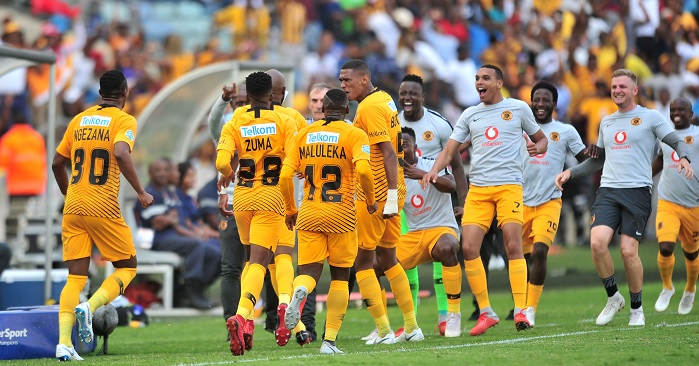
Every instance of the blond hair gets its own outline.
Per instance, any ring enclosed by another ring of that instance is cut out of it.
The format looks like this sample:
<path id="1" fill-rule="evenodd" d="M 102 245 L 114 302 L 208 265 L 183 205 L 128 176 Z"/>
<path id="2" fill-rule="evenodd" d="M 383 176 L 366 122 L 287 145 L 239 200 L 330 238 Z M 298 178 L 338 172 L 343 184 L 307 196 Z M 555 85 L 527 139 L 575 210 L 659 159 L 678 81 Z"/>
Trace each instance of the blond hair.
<path id="1" fill-rule="evenodd" d="M 629 77 L 634 83 L 635 84 L 637 84 L 637 77 L 634 72 L 628 69 L 616 69 L 612 74 L 612 78 L 618 77 L 625 76 Z"/>

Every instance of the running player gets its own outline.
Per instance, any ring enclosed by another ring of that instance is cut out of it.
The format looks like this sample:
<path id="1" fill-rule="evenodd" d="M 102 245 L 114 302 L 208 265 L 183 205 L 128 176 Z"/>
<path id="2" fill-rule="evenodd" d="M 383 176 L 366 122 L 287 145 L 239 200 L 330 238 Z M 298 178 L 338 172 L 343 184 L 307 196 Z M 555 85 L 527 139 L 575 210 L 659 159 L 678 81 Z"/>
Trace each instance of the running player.
<path id="1" fill-rule="evenodd" d="M 61 293 L 59 305 L 59 338 L 55 357 L 61 361 L 76 361 L 83 360 L 74 349 L 71 339 L 72 330 L 77 318 L 79 339 L 87 344 L 93 342 L 92 315 L 97 308 L 110 302 L 123 293 L 137 272 L 136 253 L 130 229 L 124 222 L 118 198 L 122 173 L 138 195 L 139 202 L 144 208 L 153 204 L 153 197 L 144 190 L 138 178 L 130 155 L 136 137 L 137 123 L 134 117 L 122 111 L 129 93 L 127 80 L 120 70 L 111 70 L 104 73 L 99 79 L 102 103 L 89 108 L 72 119 L 53 158 L 52 169 L 59 188 L 66 197 L 64 206 L 62 227 L 63 259 L 68 265 L 69 273 L 67 281 Z M 112 262 L 115 270 L 87 302 L 79 303 L 80 293 L 86 285 L 93 243 L 98 247 L 103 259 Z M 72 163 L 70 178 L 65 168 Z"/>

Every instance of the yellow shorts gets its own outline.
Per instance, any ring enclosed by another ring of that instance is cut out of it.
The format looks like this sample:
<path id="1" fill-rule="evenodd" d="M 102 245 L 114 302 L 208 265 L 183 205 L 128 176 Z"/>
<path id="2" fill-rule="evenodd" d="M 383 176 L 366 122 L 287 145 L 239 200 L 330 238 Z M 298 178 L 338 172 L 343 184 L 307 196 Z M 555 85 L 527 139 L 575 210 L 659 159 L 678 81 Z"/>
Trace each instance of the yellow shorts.
<path id="1" fill-rule="evenodd" d="M 444 235 L 452 235 L 458 243 L 458 234 L 451 228 L 445 227 L 438 227 L 411 232 L 402 235 L 396 249 L 396 256 L 401 265 L 405 269 L 410 269 L 422 264 L 435 260 L 431 256 L 431 252 L 439 239 Z"/>
<path id="2" fill-rule="evenodd" d="M 278 242 L 278 245 L 282 246 L 291 247 L 291 248 L 295 247 L 295 231 L 293 230 L 288 230 L 288 229 L 284 221 L 282 221 L 282 226 L 280 236 L 280 238 Z"/>
<path id="3" fill-rule="evenodd" d="M 280 239 L 282 226 L 284 223 L 284 216 L 271 211 L 234 211 L 236 223 L 241 241 L 244 245 L 248 245 L 252 244 L 264 247 L 274 252 Z"/>
<path id="4" fill-rule="evenodd" d="M 532 253 L 534 243 L 540 242 L 550 247 L 552 244 L 556 234 L 560 218 L 562 202 L 561 198 L 557 198 L 534 207 L 524 206 L 524 221 L 522 229 L 522 236 L 523 254 L 528 254 Z"/>
<path id="5" fill-rule="evenodd" d="M 400 214 L 387 219 L 383 219 L 382 214 L 384 209 L 385 201 L 378 201 L 378 210 L 373 214 L 369 214 L 367 210 L 365 201 L 356 201 L 357 235 L 359 248 L 367 250 L 375 250 L 377 246 L 388 248 L 394 248 L 400 240 L 401 223 Z M 399 205 L 398 212 L 402 209 L 404 202 L 399 201 Z"/>
<path id="6" fill-rule="evenodd" d="M 668 242 L 675 243 L 679 235 L 682 249 L 686 252 L 691 253 L 699 251 L 699 207 L 689 208 L 664 200 L 658 200 L 657 204 L 656 225 L 656 235 L 659 242 Z"/>
<path id="7" fill-rule="evenodd" d="M 480 187 L 471 185 L 467 194 L 462 221 L 462 226 L 471 225 L 477 225 L 486 232 L 489 230 L 494 215 L 497 211 L 497 218 L 499 227 L 507 223 L 517 223 L 521 225 L 523 222 L 523 195 L 522 186 L 514 184 L 508 185 Z"/>
<path id="8" fill-rule="evenodd" d="M 356 231 L 352 231 L 343 233 L 329 233 L 313 231 L 298 230 L 298 238 L 299 242 L 298 249 L 298 265 L 303 265 L 312 263 L 323 262 L 327 257 L 329 265 L 342 268 L 349 268 L 353 266 L 358 252 L 357 239 L 357 235 Z"/>
<path id="9" fill-rule="evenodd" d="M 105 218 L 70 214 L 63 216 L 62 229 L 63 257 L 64 261 L 90 257 L 93 243 L 97 246 L 104 260 L 113 262 L 128 259 L 136 255 L 136 251 L 133 242 L 131 231 L 122 218 Z"/>

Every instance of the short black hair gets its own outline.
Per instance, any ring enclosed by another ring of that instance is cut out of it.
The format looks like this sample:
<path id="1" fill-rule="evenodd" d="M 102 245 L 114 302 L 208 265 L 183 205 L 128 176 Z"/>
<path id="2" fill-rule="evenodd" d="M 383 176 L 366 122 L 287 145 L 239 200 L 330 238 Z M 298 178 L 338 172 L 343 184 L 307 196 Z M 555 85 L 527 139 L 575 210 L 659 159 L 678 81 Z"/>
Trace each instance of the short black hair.
<path id="1" fill-rule="evenodd" d="M 353 59 L 346 62 L 342 65 L 341 70 L 347 69 L 352 70 L 359 73 L 363 75 L 370 75 L 370 71 L 368 65 L 363 60 L 359 59 Z"/>
<path id="2" fill-rule="evenodd" d="M 551 83 L 547 81 L 542 80 L 538 82 L 537 82 L 532 89 L 531 92 L 530 98 L 533 99 L 533 96 L 536 91 L 540 89 L 544 89 L 550 91 L 552 95 L 553 101 L 555 103 L 557 103 L 558 96 L 558 92 L 556 87 Z"/>
<path id="3" fill-rule="evenodd" d="M 179 176 L 178 186 L 182 186 L 185 177 L 187 172 L 189 169 L 193 169 L 193 165 L 187 160 L 178 164 Z"/>
<path id="4" fill-rule="evenodd" d="M 404 135 L 407 135 L 412 137 L 415 142 L 416 140 L 416 136 L 415 132 L 412 128 L 408 127 L 401 127 L 401 130 Z"/>
<path id="5" fill-rule="evenodd" d="M 401 83 L 404 82 L 413 82 L 419 84 L 422 89 L 424 90 L 424 83 L 422 77 L 419 76 L 414 74 L 406 74 L 401 81 Z"/>
<path id="6" fill-rule="evenodd" d="M 250 74 L 245 78 L 246 90 L 249 95 L 256 97 L 263 97 L 270 94 L 272 90 L 272 80 L 271 76 L 264 72 L 258 71 Z"/>
<path id="7" fill-rule="evenodd" d="M 106 72 L 101 76 L 99 81 L 100 87 L 99 93 L 102 98 L 120 99 L 128 88 L 128 84 L 126 79 L 122 71 L 114 69 Z"/>
<path id="8" fill-rule="evenodd" d="M 501 69 L 497 66 L 490 64 L 485 64 L 480 67 L 482 68 L 486 68 L 494 70 L 496 74 L 496 76 L 498 80 L 502 80 L 504 79 L 504 75 Z"/>
<path id="9" fill-rule="evenodd" d="M 343 90 L 339 89 L 329 89 L 326 93 L 323 99 L 323 107 L 326 111 L 329 110 L 345 110 L 349 106 L 349 102 L 348 98 L 346 94 Z"/>

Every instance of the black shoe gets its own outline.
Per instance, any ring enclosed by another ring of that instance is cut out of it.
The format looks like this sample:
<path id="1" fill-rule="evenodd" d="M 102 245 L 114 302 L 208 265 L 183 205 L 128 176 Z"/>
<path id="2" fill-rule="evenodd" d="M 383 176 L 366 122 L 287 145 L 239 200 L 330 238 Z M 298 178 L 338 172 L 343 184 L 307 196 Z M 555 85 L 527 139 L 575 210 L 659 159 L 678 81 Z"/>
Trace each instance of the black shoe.
<path id="1" fill-rule="evenodd" d="M 193 308 L 202 310 L 206 309 L 210 309 L 212 305 L 207 298 L 204 293 L 205 286 L 200 282 L 192 280 L 185 283 L 185 288 L 189 305 L 189 306 Z"/>
<path id="2" fill-rule="evenodd" d="M 266 316 L 264 330 L 274 334 L 275 331 L 278 325 L 278 321 L 277 317 Z"/>
<path id="3" fill-rule="evenodd" d="M 471 321 L 477 321 L 480 315 L 480 311 L 477 307 L 472 313 L 469 318 L 468 320 Z"/>
<path id="4" fill-rule="evenodd" d="M 311 343 L 312 339 L 311 338 L 311 334 L 308 330 L 303 330 L 296 333 L 296 339 L 297 343 L 301 346 Z"/>
<path id="5" fill-rule="evenodd" d="M 514 320 L 514 309 L 511 309 L 507 317 L 506 316 L 506 320 Z"/>

